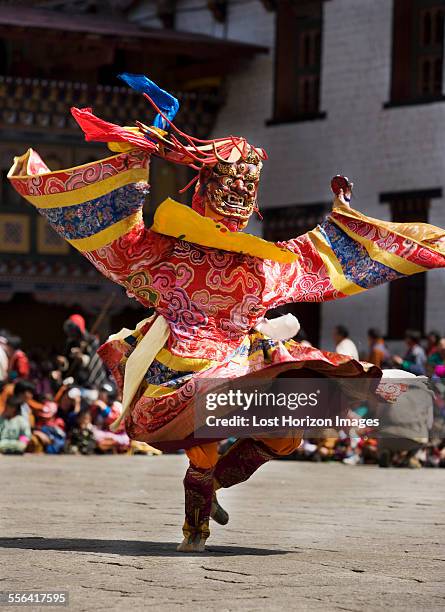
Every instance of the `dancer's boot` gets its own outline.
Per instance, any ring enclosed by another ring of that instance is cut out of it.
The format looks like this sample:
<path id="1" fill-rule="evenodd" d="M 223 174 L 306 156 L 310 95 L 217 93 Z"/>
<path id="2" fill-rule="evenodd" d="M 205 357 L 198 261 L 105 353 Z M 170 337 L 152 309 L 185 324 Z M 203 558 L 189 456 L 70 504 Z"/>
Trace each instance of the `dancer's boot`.
<path id="1" fill-rule="evenodd" d="M 210 517 L 216 522 L 221 525 L 226 525 L 229 520 L 229 514 L 219 503 L 216 496 L 216 493 L 214 493 L 213 496 L 211 508 L 211 512 Z"/>
<path id="2" fill-rule="evenodd" d="M 177 548 L 177 551 L 190 553 L 197 552 L 203 552 L 205 549 L 205 543 L 210 534 L 209 525 L 209 520 L 214 492 L 213 487 L 213 468 L 210 469 L 200 468 L 190 465 L 187 471 L 184 479 L 185 501 L 185 520 L 183 528 L 183 532 L 184 538 Z"/>

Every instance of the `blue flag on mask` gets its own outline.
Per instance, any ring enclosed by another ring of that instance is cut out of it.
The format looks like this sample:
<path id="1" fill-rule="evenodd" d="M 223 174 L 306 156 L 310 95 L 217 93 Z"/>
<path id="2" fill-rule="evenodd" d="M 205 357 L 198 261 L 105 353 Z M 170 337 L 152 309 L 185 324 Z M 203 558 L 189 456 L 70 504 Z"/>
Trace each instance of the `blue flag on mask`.
<path id="1" fill-rule="evenodd" d="M 143 75 L 138 75 L 127 73 L 122 73 L 117 76 L 128 84 L 131 88 L 139 92 L 147 94 L 155 103 L 169 120 L 173 120 L 179 108 L 179 101 L 172 95 L 159 87 L 147 77 Z M 152 124 L 154 126 L 161 129 L 168 129 L 168 124 L 158 112 Z"/>

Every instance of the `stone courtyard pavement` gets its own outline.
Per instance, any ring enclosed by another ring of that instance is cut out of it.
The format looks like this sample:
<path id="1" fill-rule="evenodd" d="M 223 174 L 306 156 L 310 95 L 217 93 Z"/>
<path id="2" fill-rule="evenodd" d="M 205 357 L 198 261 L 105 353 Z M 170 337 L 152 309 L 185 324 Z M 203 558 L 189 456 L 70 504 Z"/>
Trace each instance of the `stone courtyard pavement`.
<path id="1" fill-rule="evenodd" d="M 249 482 L 222 493 L 220 498 L 232 516 L 228 527 L 214 526 L 207 553 L 188 557 L 175 552 L 182 521 L 182 480 L 186 462 L 183 456 L 142 457 L 0 456 L 0 590 L 69 590 L 69 610 L 81 611 L 119 610 L 136 612 L 140 610 L 249 610 L 356 611 L 445 609 L 445 470 L 383 470 L 373 466 L 353 466 L 276 461 L 264 466 Z"/>

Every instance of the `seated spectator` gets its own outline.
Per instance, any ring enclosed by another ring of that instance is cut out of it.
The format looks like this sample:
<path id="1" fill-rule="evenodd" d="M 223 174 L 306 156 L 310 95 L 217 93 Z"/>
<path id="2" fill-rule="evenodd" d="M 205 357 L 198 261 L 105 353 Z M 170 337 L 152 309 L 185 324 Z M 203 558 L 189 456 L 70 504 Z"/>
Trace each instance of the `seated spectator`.
<path id="1" fill-rule="evenodd" d="M 69 440 L 67 446 L 67 452 L 74 454 L 79 453 L 83 455 L 89 455 L 94 453 L 96 448 L 96 444 L 92 422 L 91 414 L 88 410 L 84 410 L 77 415 L 75 423 L 70 433 Z"/>
<path id="2" fill-rule="evenodd" d="M 21 409 L 21 415 L 27 418 L 31 426 L 34 424 L 34 417 L 32 411 L 34 404 L 34 400 L 35 388 L 33 384 L 28 381 L 24 381 L 19 379 L 15 382 L 14 386 L 13 391 L 14 396 L 20 401 Z"/>
<path id="3" fill-rule="evenodd" d="M 6 401 L 8 397 L 13 395 L 14 393 L 14 384 L 9 382 L 8 383 L 4 382 L 0 382 L 1 387 L 0 394 L 0 415 L 2 414 L 4 410 L 6 405 Z"/>
<path id="4" fill-rule="evenodd" d="M 98 449 L 104 452 L 110 451 L 115 452 L 126 452 L 130 446 L 130 441 L 123 425 L 121 426 L 117 432 L 111 432 L 110 425 L 120 416 L 122 409 L 122 404 L 116 400 L 116 392 L 114 388 L 111 384 L 107 383 L 101 387 L 97 401 L 92 406 L 92 411 L 94 427 L 94 434 L 97 444 Z"/>
<path id="5" fill-rule="evenodd" d="M 37 355 L 30 355 L 30 375 L 29 380 L 35 385 L 36 393 L 37 395 L 44 396 L 49 395 L 54 396 L 62 384 L 62 374 L 60 371 L 56 370 L 54 362 L 50 359 L 43 357 L 38 361 L 36 359 Z"/>
<path id="6" fill-rule="evenodd" d="M 407 346 L 407 350 L 403 358 L 397 355 L 393 357 L 394 364 L 404 371 L 417 375 L 424 375 L 426 370 L 426 362 L 427 360 L 425 352 L 423 348 L 420 344 L 422 335 L 418 330 L 408 330 L 405 334 L 405 341 Z"/>
<path id="7" fill-rule="evenodd" d="M 24 380 L 29 379 L 30 371 L 30 366 L 28 358 L 25 352 L 20 348 L 22 339 L 16 336 L 9 337 L 8 343 L 11 355 L 9 363 L 9 379 L 14 380 L 17 378 Z"/>
<path id="8" fill-rule="evenodd" d="M 378 455 L 378 439 L 374 438 L 363 435 L 360 439 L 357 445 L 357 452 L 360 452 L 361 456 L 361 462 L 364 464 L 373 464 L 377 463 Z"/>
<path id="9" fill-rule="evenodd" d="M 318 460 L 324 460 L 335 459 L 335 450 L 338 439 L 338 432 L 333 429 L 325 428 L 319 432 L 320 437 L 317 440 L 317 450 L 315 455 L 318 455 Z"/>
<path id="10" fill-rule="evenodd" d="M 358 360 L 359 356 L 357 348 L 354 342 L 350 338 L 348 329 L 341 325 L 335 327 L 333 335 L 334 341 L 336 345 L 335 348 L 335 352 L 344 355 L 352 357 L 354 359 Z"/>
<path id="11" fill-rule="evenodd" d="M 428 367 L 429 373 L 433 378 L 437 379 L 437 378 L 441 379 L 445 377 L 445 338 L 441 338 L 438 343 L 437 350 L 433 354 L 428 357 Z"/>
<path id="12" fill-rule="evenodd" d="M 352 441 L 350 437 L 342 430 L 340 430 L 338 439 L 335 448 L 335 459 L 349 464 L 348 460 L 355 456 L 355 452 L 356 440 Z"/>
<path id="13" fill-rule="evenodd" d="M 319 461 L 320 459 L 317 453 L 318 448 L 317 444 L 317 440 L 307 439 L 303 439 L 303 442 L 297 450 L 296 452 L 300 459 L 309 460 Z"/>
<path id="14" fill-rule="evenodd" d="M 440 443 L 434 443 L 430 442 L 426 447 L 424 451 L 424 455 L 422 463 L 424 467 L 440 467 L 441 455 L 440 447 Z"/>
<path id="15" fill-rule="evenodd" d="M 0 416 L 0 453 L 7 454 L 23 454 L 31 437 L 31 431 L 29 421 L 21 415 L 21 401 L 17 397 L 9 396 L 6 400 L 6 405 L 2 416 Z"/>
<path id="16" fill-rule="evenodd" d="M 78 415 L 82 409 L 82 405 L 81 392 L 80 388 L 73 386 L 67 386 L 62 389 L 62 393 L 58 399 L 58 416 L 64 420 L 66 432 L 68 432 L 76 425 Z"/>
<path id="17" fill-rule="evenodd" d="M 67 338 L 65 350 L 65 356 L 69 364 L 67 375 L 73 376 L 77 384 L 82 385 L 90 384 L 100 386 L 106 379 L 106 371 L 102 361 L 96 352 L 100 344 L 96 337 L 87 331 L 85 320 L 80 314 L 72 314 L 65 322 L 63 328 Z"/>
<path id="18" fill-rule="evenodd" d="M 117 402 L 117 392 L 114 386 L 110 383 L 105 383 L 100 387 L 96 401 L 94 401 L 91 407 L 91 411 L 93 416 L 93 420 L 95 425 L 103 429 L 108 429 L 112 423 L 120 414 L 121 410 L 121 406 L 120 402 Z"/>
<path id="19" fill-rule="evenodd" d="M 369 353 L 366 361 L 375 365 L 381 368 L 390 367 L 391 363 L 391 360 L 389 351 L 385 344 L 383 337 L 380 331 L 375 328 L 370 328 L 368 331 L 368 339 Z"/>
<path id="20" fill-rule="evenodd" d="M 33 428 L 31 441 L 27 451 L 36 453 L 43 452 L 50 454 L 58 454 L 62 452 L 64 448 L 66 438 L 64 421 L 57 414 L 58 408 L 56 403 L 50 400 L 46 400 L 34 408 L 35 420 L 35 425 Z"/>
<path id="21" fill-rule="evenodd" d="M 427 335 L 427 342 L 426 353 L 428 358 L 433 355 L 439 351 L 439 343 L 442 336 L 436 331 L 430 331 Z"/>

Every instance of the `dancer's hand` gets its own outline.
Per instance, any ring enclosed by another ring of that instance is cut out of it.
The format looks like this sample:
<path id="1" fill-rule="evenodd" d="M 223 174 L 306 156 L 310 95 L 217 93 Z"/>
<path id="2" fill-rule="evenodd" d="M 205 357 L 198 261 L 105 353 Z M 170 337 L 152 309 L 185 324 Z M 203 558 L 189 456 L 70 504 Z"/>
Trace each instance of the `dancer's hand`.
<path id="1" fill-rule="evenodd" d="M 350 194 L 349 196 L 345 194 L 343 190 L 340 190 L 340 191 L 333 201 L 333 208 L 339 207 L 339 203 L 342 206 L 346 206 L 346 207 L 350 208 L 349 199 L 350 201 Z"/>
<path id="2" fill-rule="evenodd" d="M 333 208 L 334 208 L 340 205 L 350 207 L 349 203 L 352 196 L 352 192 L 353 184 L 347 177 L 341 175 L 337 175 L 331 179 L 331 189 L 335 197 L 333 203 Z"/>

